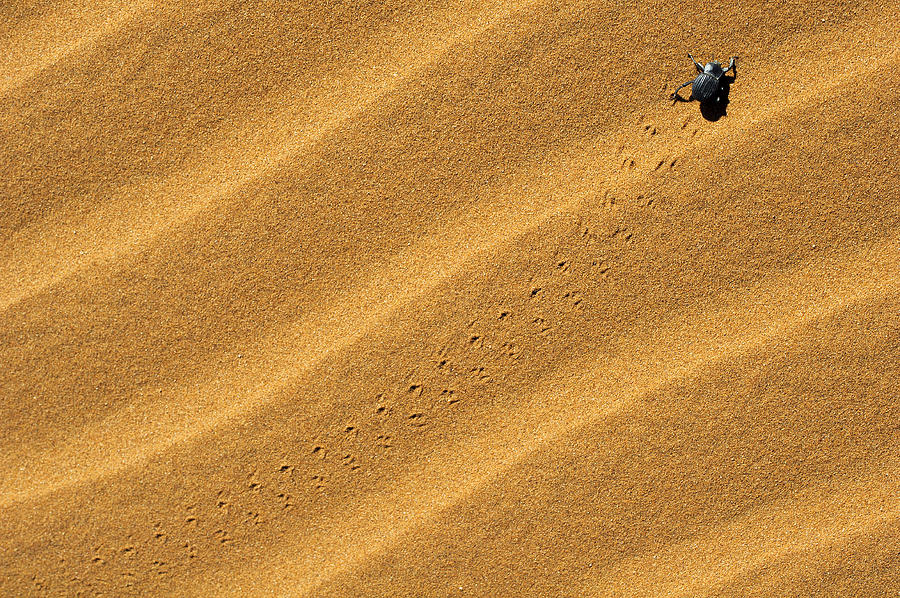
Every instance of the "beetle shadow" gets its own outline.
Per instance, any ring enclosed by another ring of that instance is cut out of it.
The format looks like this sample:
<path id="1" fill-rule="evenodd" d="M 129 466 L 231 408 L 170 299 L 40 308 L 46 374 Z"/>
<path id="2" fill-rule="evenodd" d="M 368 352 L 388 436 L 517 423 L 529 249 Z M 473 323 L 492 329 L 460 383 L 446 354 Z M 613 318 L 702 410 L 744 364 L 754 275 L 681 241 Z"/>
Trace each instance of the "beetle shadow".
<path id="1" fill-rule="evenodd" d="M 721 80 L 721 92 L 717 100 L 700 103 L 700 113 L 706 121 L 714 122 L 727 115 L 727 108 L 729 101 L 730 88 L 736 77 L 733 75 L 724 75 Z"/>

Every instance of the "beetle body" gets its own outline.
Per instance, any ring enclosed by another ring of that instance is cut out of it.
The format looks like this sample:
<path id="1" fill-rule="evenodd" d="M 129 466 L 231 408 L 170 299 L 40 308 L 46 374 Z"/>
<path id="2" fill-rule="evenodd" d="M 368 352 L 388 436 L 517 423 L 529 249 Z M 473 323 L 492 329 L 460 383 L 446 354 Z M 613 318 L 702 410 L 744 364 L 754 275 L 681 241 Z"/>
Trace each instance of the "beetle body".
<path id="1" fill-rule="evenodd" d="M 735 58 L 732 58 L 728 68 L 723 68 L 719 62 L 713 61 L 706 64 L 705 67 L 696 62 L 692 55 L 688 54 L 699 73 L 694 80 L 681 85 L 672 95 L 672 99 L 683 99 L 678 94 L 679 90 L 691 84 L 691 99 L 697 100 L 702 103 L 719 100 L 721 95 L 723 81 L 721 80 L 727 72 L 735 68 Z"/>
<path id="2" fill-rule="evenodd" d="M 721 79 L 725 72 L 721 65 L 717 62 L 711 62 L 706 65 L 703 72 L 697 75 L 692 84 L 692 97 L 701 102 L 706 102 L 717 98 L 721 85 Z"/>

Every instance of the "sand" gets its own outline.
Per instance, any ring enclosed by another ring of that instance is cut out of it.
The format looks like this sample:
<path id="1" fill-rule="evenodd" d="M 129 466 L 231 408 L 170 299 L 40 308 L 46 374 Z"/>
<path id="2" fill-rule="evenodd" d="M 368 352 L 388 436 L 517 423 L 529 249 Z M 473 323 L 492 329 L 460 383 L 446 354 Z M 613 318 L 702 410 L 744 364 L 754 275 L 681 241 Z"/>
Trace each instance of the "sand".
<path id="1" fill-rule="evenodd" d="M 900 578 L 900 7 L 894 2 L 733 2 L 365 1 L 361 2 L 17 0 L 0 7 L 0 596 L 899 596 Z M 694 75 L 687 51 L 702 61 L 740 56 L 724 111 L 668 101 L 670 91 Z"/>

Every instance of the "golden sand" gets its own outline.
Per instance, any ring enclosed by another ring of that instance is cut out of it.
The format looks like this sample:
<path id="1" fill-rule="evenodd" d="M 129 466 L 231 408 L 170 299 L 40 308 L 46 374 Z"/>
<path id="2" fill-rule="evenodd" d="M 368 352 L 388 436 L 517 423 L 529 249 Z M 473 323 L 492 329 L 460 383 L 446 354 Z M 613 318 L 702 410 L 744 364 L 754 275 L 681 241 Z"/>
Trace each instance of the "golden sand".
<path id="1" fill-rule="evenodd" d="M 900 582 L 900 7 L 893 2 L 733 2 L 365 1 L 361 2 L 14 0 L 0 7 L 0 595 L 409 596 L 899 596 Z M 740 56 L 724 112 L 667 100 L 672 90 L 694 75 L 687 51 L 702 61 Z"/>

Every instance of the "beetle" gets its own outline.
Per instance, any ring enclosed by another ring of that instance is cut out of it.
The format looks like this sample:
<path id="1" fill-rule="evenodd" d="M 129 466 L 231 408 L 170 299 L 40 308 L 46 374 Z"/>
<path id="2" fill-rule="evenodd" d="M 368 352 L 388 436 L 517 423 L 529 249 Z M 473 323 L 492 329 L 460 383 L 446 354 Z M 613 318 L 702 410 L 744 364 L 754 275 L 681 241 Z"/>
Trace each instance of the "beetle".
<path id="1" fill-rule="evenodd" d="M 672 101 L 679 100 L 686 101 L 677 93 L 684 87 L 692 84 L 690 99 L 696 99 L 702 103 L 714 100 L 718 102 L 721 96 L 723 76 L 729 71 L 735 68 L 736 57 L 731 58 L 729 66 L 723 70 L 721 63 L 714 61 L 707 63 L 705 67 L 699 64 L 689 52 L 689 56 L 699 73 L 694 80 L 685 83 L 676 89 L 671 96 Z"/>

